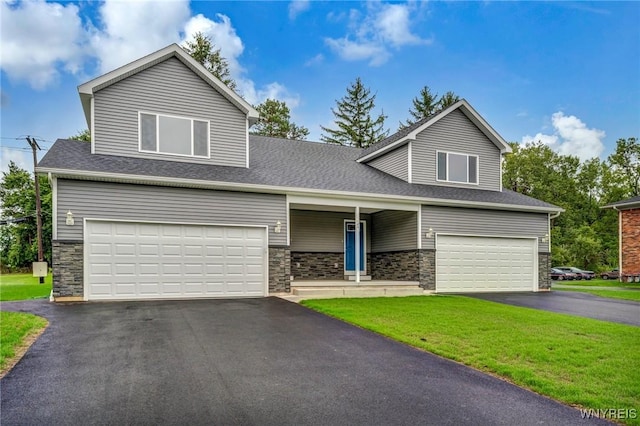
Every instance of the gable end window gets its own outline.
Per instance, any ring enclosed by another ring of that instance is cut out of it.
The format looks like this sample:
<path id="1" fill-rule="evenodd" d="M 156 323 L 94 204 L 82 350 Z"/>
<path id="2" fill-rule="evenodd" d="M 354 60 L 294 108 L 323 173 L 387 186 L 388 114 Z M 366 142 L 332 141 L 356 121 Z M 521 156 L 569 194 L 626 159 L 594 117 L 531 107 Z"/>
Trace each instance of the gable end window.
<path id="1" fill-rule="evenodd" d="M 151 152 L 185 156 L 209 158 L 209 122 L 204 120 L 139 112 L 139 151 L 144 152 Z"/>
<path id="2" fill-rule="evenodd" d="M 473 155 L 445 152 L 437 151 L 437 181 L 461 183 L 478 184 L 478 156 Z"/>

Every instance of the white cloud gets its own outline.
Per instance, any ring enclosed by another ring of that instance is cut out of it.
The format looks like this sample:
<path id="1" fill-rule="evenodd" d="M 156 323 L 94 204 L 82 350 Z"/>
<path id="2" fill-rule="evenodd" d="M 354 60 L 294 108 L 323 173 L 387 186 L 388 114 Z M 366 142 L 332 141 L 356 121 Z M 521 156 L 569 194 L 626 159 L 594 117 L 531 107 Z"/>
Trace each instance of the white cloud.
<path id="1" fill-rule="evenodd" d="M 412 15 L 416 7 L 414 3 L 402 4 L 391 4 L 367 3 L 367 13 L 363 16 L 359 11 L 352 9 L 349 14 L 349 33 L 342 38 L 326 38 L 325 43 L 337 54 L 342 58 L 349 61 L 368 60 L 370 65 L 375 66 L 383 64 L 392 56 L 390 48 L 396 49 L 409 45 L 426 45 L 431 44 L 433 40 L 420 38 L 411 31 L 412 21 Z"/>
<path id="2" fill-rule="evenodd" d="M 19 149 L 11 149 L 11 147 L 0 147 L 0 172 L 7 172 L 10 161 L 15 162 L 17 166 L 23 169 L 31 171 L 33 170 L 33 161 L 31 152 Z"/>
<path id="3" fill-rule="evenodd" d="M 243 95 L 246 101 L 253 105 L 257 105 L 263 102 L 267 99 L 276 99 L 285 102 L 290 109 L 297 107 L 300 103 L 300 97 L 296 94 L 291 94 L 286 88 L 286 87 L 276 82 L 268 84 L 257 90 L 253 81 L 246 79 L 237 80 L 239 90 Z"/>
<path id="4" fill-rule="evenodd" d="M 578 157 L 582 160 L 590 159 L 594 157 L 599 157 L 605 149 L 602 140 L 606 135 L 604 131 L 593 128 L 588 128 L 585 123 L 575 116 L 571 115 L 567 116 L 562 112 L 557 112 L 552 115 L 552 125 L 555 132 L 551 135 L 539 133 L 532 137 L 528 134 L 522 138 L 522 142 L 539 141 L 550 146 L 561 154 L 566 155 L 573 155 Z"/>
<path id="5" fill-rule="evenodd" d="M 100 66 L 100 72 L 105 73 L 181 39 L 181 35 L 190 16 L 189 2 L 185 0 L 179 1 L 156 2 L 146 1 L 106 1 L 100 8 L 101 28 L 94 28 L 91 40 L 92 52 L 97 56 Z"/>
<path id="6" fill-rule="evenodd" d="M 320 64 L 324 61 L 324 55 L 323 55 L 320 53 L 318 53 L 318 54 L 306 61 L 304 65 L 307 67 L 308 67 Z"/>
<path id="7" fill-rule="evenodd" d="M 35 88 L 43 89 L 56 80 L 61 69 L 74 73 L 81 73 L 89 60 L 97 60 L 99 73 L 108 72 L 172 43 L 182 44 L 187 40 L 192 40 L 196 32 L 201 32 L 211 38 L 228 62 L 231 75 L 238 83 L 238 91 L 252 104 L 260 103 L 269 97 L 285 101 L 291 109 L 299 104 L 299 95 L 291 94 L 281 83 L 273 82 L 257 88 L 239 62 L 244 49 L 244 44 L 227 16 L 218 13 L 211 19 L 201 14 L 192 16 L 188 0 L 160 1 L 129 1 L 107 0 L 99 8 L 96 21 L 83 26 L 78 7 L 72 4 L 46 3 L 40 0 L 16 4 L 6 0 L 0 0 L 2 47 L 1 69 L 12 79 L 25 80 Z M 304 2 L 293 7 L 300 12 Z"/>
<path id="8" fill-rule="evenodd" d="M 288 12 L 289 10 L 289 19 L 293 20 L 300 14 L 304 12 L 310 8 L 310 0 L 294 0 L 289 3 Z"/>
<path id="9" fill-rule="evenodd" d="M 346 37 L 338 39 L 325 38 L 325 41 L 327 45 L 343 59 L 350 61 L 365 60 L 369 59 L 369 64 L 373 66 L 378 66 L 386 62 L 391 55 L 385 47 L 376 41 L 354 41 L 350 40 Z"/>
<path id="10" fill-rule="evenodd" d="M 221 14 L 216 14 L 217 21 L 212 20 L 200 14 L 189 19 L 185 26 L 185 41 L 192 41 L 196 33 L 200 32 L 212 39 L 216 47 L 220 49 L 222 56 L 228 61 L 229 67 L 232 77 L 239 78 L 241 73 L 244 71 L 239 62 L 239 56 L 244 52 L 244 46 L 242 40 L 237 34 L 231 23 L 230 19 L 226 16 Z"/>
<path id="11" fill-rule="evenodd" d="M 27 81 L 34 89 L 42 89 L 56 81 L 61 70 L 72 73 L 78 72 L 82 63 L 86 35 L 75 4 L 64 5 L 37 0 L 35 1 L 17 3 L 0 1 L 0 32 L 2 40 L 2 48 L 1 69 L 6 72 L 9 78 L 16 81 Z"/>

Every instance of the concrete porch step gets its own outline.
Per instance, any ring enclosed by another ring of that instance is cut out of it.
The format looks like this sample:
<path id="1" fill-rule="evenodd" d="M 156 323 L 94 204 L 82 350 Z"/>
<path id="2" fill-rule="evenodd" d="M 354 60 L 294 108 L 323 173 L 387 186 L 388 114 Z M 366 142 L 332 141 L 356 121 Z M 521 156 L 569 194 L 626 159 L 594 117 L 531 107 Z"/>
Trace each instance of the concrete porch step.
<path id="1" fill-rule="evenodd" d="M 295 281 L 291 281 L 291 289 L 297 288 L 310 287 L 316 288 L 317 287 L 371 287 L 419 287 L 419 281 L 400 281 L 378 280 L 373 280 L 358 284 L 353 281 L 341 280 L 297 280 Z"/>
<path id="2" fill-rule="evenodd" d="M 292 287 L 291 294 L 302 297 L 309 298 L 327 298 L 350 297 L 389 297 L 400 296 L 421 295 L 426 294 L 422 288 L 415 286 L 397 286 L 390 287 L 374 286 L 349 286 L 339 287 L 335 286 L 323 287 Z"/>
<path id="3" fill-rule="evenodd" d="M 373 278 L 369 275 L 361 275 L 360 278 L 361 281 L 371 281 L 372 279 Z M 356 276 L 354 275 L 346 275 L 345 278 L 346 279 L 350 281 L 354 281 L 356 280 Z"/>

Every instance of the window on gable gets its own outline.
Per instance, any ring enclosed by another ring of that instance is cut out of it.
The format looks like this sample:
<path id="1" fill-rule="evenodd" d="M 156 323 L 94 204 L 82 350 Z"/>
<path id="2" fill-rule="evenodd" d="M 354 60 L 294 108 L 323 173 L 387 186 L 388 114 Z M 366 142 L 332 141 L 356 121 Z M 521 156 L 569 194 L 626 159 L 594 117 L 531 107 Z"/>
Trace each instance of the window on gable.
<path id="1" fill-rule="evenodd" d="M 444 152 L 437 152 L 437 180 L 442 181 L 460 183 L 467 183 L 478 184 L 478 157 L 473 155 Z"/>
<path id="2" fill-rule="evenodd" d="M 139 113 L 140 151 L 199 157 L 209 157 L 209 125 L 208 121 L 193 119 L 189 118 L 145 113 Z"/>

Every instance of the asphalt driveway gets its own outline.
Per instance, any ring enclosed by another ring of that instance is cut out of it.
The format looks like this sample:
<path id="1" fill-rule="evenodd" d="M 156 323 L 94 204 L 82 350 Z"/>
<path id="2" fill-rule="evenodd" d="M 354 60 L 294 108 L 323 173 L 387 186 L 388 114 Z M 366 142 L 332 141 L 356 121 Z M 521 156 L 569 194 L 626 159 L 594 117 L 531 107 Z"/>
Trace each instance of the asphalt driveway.
<path id="1" fill-rule="evenodd" d="M 601 320 L 631 325 L 640 326 L 640 303 L 631 301 L 604 298 L 589 294 L 576 292 L 551 291 L 553 292 L 525 293 L 499 293 L 465 294 L 465 296 L 473 297 L 516 306 L 520 306 L 596 319 Z"/>
<path id="2" fill-rule="evenodd" d="M 51 325 L 20 362 L 2 381 L 0 424 L 221 424 L 291 425 L 364 424 L 368 425 L 433 424 L 443 425 L 484 424 L 585 424 L 579 411 L 458 364 L 409 347 L 276 298 L 266 299 L 96 303 L 57 306 L 43 301 L 2 304 L 2 309 L 31 311 L 48 318 Z"/>

